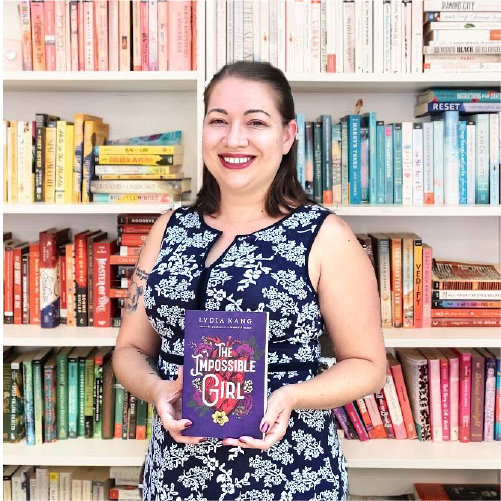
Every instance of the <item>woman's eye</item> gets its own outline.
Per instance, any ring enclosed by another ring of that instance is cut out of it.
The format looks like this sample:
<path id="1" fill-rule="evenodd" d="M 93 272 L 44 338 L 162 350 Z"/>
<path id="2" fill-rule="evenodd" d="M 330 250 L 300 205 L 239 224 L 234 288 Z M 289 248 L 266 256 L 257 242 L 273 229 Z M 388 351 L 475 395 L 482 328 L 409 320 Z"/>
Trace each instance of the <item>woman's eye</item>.
<path id="1" fill-rule="evenodd" d="M 211 121 L 210 124 L 216 123 L 219 122 L 225 122 L 221 119 L 215 119 Z"/>
<path id="2" fill-rule="evenodd" d="M 252 124 L 258 126 L 262 126 L 266 125 L 262 122 L 257 120 L 254 120 L 250 122 Z"/>

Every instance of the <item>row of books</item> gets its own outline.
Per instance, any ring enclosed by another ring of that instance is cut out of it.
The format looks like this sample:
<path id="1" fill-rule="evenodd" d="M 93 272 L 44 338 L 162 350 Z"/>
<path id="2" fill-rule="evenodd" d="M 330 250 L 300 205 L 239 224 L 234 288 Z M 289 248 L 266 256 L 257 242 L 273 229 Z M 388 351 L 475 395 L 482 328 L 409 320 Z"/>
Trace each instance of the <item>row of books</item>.
<path id="1" fill-rule="evenodd" d="M 501 275 L 497 266 L 493 264 L 449 261 L 433 258 L 433 249 L 422 240 L 418 235 L 410 233 L 375 233 L 355 235 L 374 265 L 380 294 L 382 328 L 472 327 L 499 327 L 501 323 Z"/>
<path id="2" fill-rule="evenodd" d="M 500 349 L 439 348 L 397 348 L 395 356 L 388 352 L 386 367 L 386 381 L 381 391 L 334 409 L 333 412 L 343 436 L 348 439 L 359 439 L 363 441 L 386 438 L 403 439 L 416 439 L 436 442 L 459 441 L 463 443 L 501 441 L 501 368 Z"/>
<path id="3" fill-rule="evenodd" d="M 11 347 L 4 349 L 3 368 L 3 386 L 9 389 L 4 395 L 3 436 L 4 442 L 16 443 L 26 437 L 26 445 L 37 445 L 75 438 L 110 439 L 114 438 L 144 440 L 150 436 L 153 416 L 153 406 L 129 393 L 117 382 L 112 369 L 112 348 L 70 347 L 55 349 L 50 347 L 18 354 Z"/>
<path id="4" fill-rule="evenodd" d="M 22 0 L 19 4 L 22 42 L 18 42 L 22 58 L 16 58 L 10 66 L 10 70 L 59 71 L 172 71 L 196 70 L 197 1 L 164 0 L 134 1 L 125 0 L 73 1 L 48 0 L 34 1 Z"/>
<path id="5" fill-rule="evenodd" d="M 499 168 L 500 162 L 500 113 L 478 113 L 471 115 L 460 115 L 459 110 L 433 113 L 431 122 L 405 122 L 389 124 L 377 119 L 376 112 L 344 116 L 339 123 L 333 123 L 332 116 L 327 114 L 322 115 L 315 121 L 306 121 L 304 114 L 297 114 L 298 135 L 297 175 L 307 194 L 319 203 L 340 205 L 371 204 L 390 204 L 407 206 L 442 205 L 499 204 L 500 196 Z M 488 106 L 501 108 L 500 102 Z"/>
<path id="6" fill-rule="evenodd" d="M 407 74 L 423 72 L 423 53 L 427 72 L 439 67 L 445 72 L 461 68 L 461 56 L 475 52 L 500 55 L 501 45 L 496 41 L 487 43 L 467 34 L 462 38 L 445 42 L 433 40 L 434 25 L 425 24 L 426 35 L 424 39 L 423 24 L 430 18 L 456 19 L 462 13 L 465 21 L 482 19 L 493 25 L 501 19 L 498 3 L 489 0 L 465 6 L 468 12 L 460 12 L 461 6 L 440 1 L 416 0 L 365 0 L 355 1 L 265 0 L 261 1 L 224 0 L 206 3 L 206 18 L 207 72 L 210 77 L 227 63 L 240 60 L 265 61 L 290 74 L 354 73 Z M 443 65 L 444 57 L 448 61 L 457 59 L 459 67 Z M 486 71 L 495 71 L 497 59 L 487 67 Z M 499 40 L 499 30 L 494 30 L 497 34 L 495 40 Z"/>
<path id="7" fill-rule="evenodd" d="M 141 500 L 140 483 L 140 467 L 96 467 L 9 465 L 3 467 L 3 501 L 45 500 L 58 501 L 81 501 L 85 500 L 106 501 L 110 499 L 117 500 Z"/>

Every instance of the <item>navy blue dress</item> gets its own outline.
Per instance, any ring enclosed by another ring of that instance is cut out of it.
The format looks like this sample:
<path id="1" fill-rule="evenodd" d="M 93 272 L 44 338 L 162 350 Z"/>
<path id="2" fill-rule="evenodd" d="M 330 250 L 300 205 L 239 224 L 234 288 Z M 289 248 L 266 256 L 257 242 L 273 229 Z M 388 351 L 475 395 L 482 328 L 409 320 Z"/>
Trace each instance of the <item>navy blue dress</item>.
<path id="1" fill-rule="evenodd" d="M 190 208 L 180 208 L 173 213 L 166 228 L 158 258 L 147 280 L 143 303 L 150 322 L 162 339 L 158 362 L 159 374 L 166 380 L 177 379 L 178 365 L 183 364 L 184 346 L 184 309 L 247 311 L 269 311 L 268 394 L 284 385 L 300 383 L 317 375 L 320 353 L 319 338 L 324 329 L 317 296 L 308 275 L 308 256 L 315 237 L 322 223 L 330 212 L 319 206 L 301 206 L 279 221 L 263 229 L 247 235 L 238 235 L 223 254 L 210 267 L 205 268 L 206 256 L 222 232 L 207 225 L 199 214 Z M 293 410 L 287 431 L 282 440 L 266 451 L 224 445 L 220 439 L 210 439 L 202 444 L 186 445 L 175 442 L 155 414 L 151 440 L 145 462 L 143 500 L 196 501 L 284 501 L 299 500 L 318 501 L 345 500 L 347 495 L 347 477 L 346 462 L 340 446 L 330 410 Z"/>

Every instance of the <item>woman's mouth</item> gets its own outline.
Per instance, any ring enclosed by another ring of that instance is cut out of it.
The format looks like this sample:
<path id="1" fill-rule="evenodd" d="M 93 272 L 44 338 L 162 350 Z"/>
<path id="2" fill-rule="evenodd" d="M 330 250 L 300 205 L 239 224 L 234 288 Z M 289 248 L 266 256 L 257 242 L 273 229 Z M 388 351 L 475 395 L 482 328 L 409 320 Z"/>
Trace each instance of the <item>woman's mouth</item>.
<path id="1" fill-rule="evenodd" d="M 233 157 L 225 157 L 219 154 L 218 156 L 222 164 L 225 168 L 234 169 L 242 169 L 248 167 L 253 162 L 256 157 L 255 156 L 239 157 L 241 158 Z"/>

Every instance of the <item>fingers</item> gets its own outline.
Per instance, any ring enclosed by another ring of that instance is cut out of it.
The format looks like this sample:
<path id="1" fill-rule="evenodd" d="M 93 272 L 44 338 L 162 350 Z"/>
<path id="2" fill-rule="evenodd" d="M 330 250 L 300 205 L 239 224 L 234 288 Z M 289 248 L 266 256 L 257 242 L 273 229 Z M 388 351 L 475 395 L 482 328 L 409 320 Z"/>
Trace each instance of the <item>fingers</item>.
<path id="1" fill-rule="evenodd" d="M 166 431 L 168 431 L 173 439 L 178 443 L 191 444 L 197 444 L 201 443 L 207 439 L 204 437 L 194 437 L 182 436 L 181 431 L 188 429 L 192 425 L 191 421 L 185 419 L 177 420 L 173 417 L 171 413 L 167 412 L 160 413 L 159 411 L 159 416 L 161 420 L 162 424 Z"/>

